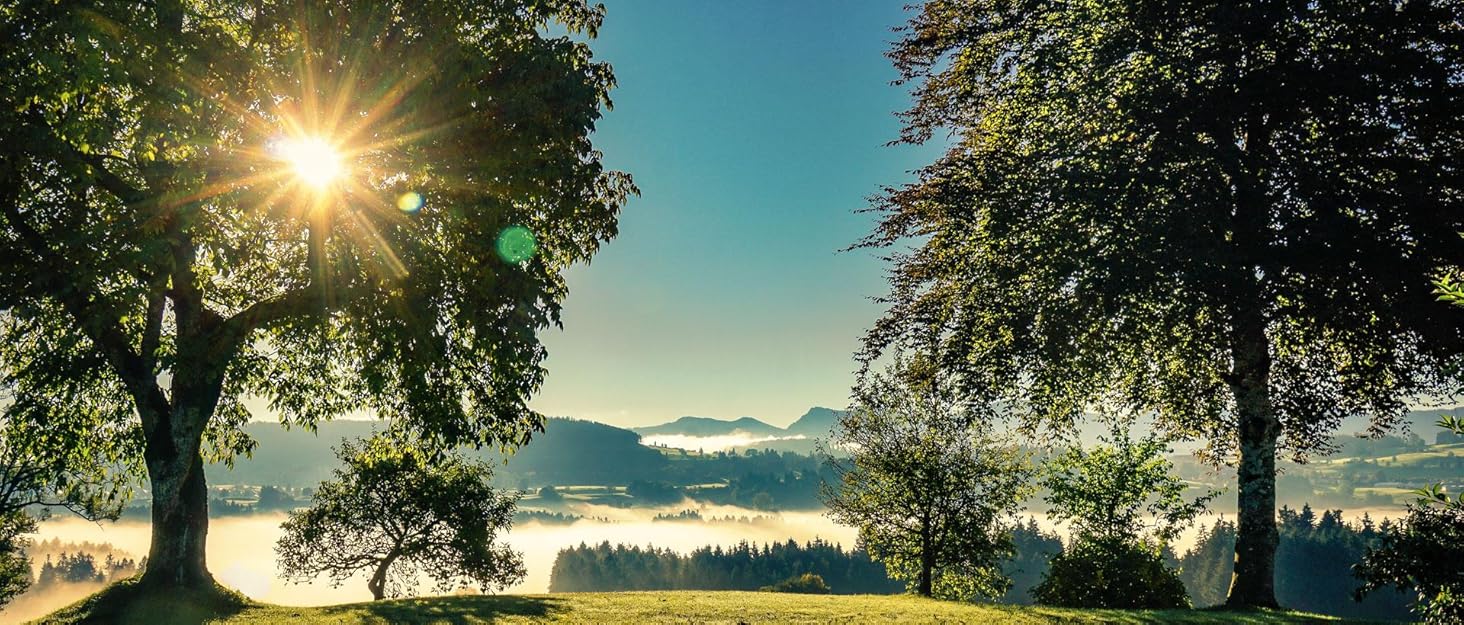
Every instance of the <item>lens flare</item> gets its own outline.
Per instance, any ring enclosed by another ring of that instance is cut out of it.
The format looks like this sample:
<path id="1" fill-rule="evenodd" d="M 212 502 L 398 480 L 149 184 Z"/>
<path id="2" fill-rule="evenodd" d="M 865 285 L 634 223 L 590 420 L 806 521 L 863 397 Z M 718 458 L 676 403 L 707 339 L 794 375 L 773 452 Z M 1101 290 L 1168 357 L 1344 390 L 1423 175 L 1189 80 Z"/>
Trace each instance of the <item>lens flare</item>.
<path id="1" fill-rule="evenodd" d="M 499 256 L 506 262 L 513 264 L 518 264 L 528 260 L 536 253 L 537 244 L 534 234 L 526 227 L 516 225 L 504 229 L 499 235 L 496 246 Z"/>
<path id="2" fill-rule="evenodd" d="M 401 195 L 397 200 L 397 207 L 402 211 L 408 213 L 415 213 L 423 206 L 424 200 L 421 194 L 414 192 L 408 192 Z"/>
<path id="3" fill-rule="evenodd" d="M 345 168 L 340 153 L 330 144 L 321 138 L 313 137 L 291 138 L 276 142 L 275 151 L 279 157 L 291 165 L 298 179 L 309 185 L 318 189 L 323 189 L 329 186 L 344 174 Z"/>

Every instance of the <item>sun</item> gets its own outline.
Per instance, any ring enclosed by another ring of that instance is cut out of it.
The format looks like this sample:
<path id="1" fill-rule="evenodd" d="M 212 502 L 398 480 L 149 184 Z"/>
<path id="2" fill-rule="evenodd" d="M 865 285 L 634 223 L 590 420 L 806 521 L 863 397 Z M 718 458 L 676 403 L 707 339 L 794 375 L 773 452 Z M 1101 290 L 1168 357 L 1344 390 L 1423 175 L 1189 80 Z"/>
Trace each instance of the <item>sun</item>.
<path id="1" fill-rule="evenodd" d="M 317 137 L 300 137 L 279 140 L 275 145 L 275 151 L 278 157 L 290 165 L 298 179 L 308 185 L 320 190 L 325 189 L 341 178 L 346 171 L 342 156 L 338 150 L 324 139 Z"/>

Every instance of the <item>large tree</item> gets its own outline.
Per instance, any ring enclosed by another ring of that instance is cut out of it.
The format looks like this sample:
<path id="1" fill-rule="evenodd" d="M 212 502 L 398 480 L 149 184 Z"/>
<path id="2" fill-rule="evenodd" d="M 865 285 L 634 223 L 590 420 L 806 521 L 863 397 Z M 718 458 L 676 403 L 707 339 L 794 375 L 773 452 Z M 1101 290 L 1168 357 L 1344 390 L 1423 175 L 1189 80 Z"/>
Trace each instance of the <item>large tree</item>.
<path id="1" fill-rule="evenodd" d="M 1208 440 L 1212 458 L 1237 463 L 1239 514 L 1231 606 L 1274 606 L 1275 460 L 1278 453 L 1307 454 L 1347 415 L 1368 415 L 1376 432 L 1398 422 L 1411 399 L 1448 383 L 1447 362 L 1461 350 L 1459 313 L 1433 301 L 1431 276 L 1464 260 L 1464 205 L 1464 34 L 1460 3 L 1440 0 L 1309 2 L 1236 1 L 1170 2 L 1114 0 L 1057 3 L 932 0 L 918 10 L 889 55 L 916 95 L 902 140 L 917 143 L 950 130 L 950 149 L 906 186 L 889 189 L 876 202 L 883 220 L 863 244 L 894 249 L 888 312 L 866 336 L 866 360 L 901 342 L 930 346 L 977 398 L 998 400 L 1029 423 L 1064 427 L 1096 404 L 1153 410 L 1166 433 Z"/>
<path id="2" fill-rule="evenodd" d="M 909 589 L 921 595 L 953 598 L 1000 597 L 1011 585 L 1000 568 L 1003 561 L 1012 555 L 1011 524 L 1031 473 L 1025 453 L 998 437 L 977 413 L 981 410 L 962 402 L 951 379 L 920 358 L 909 361 L 900 358 L 883 373 L 868 374 L 856 390 L 854 404 L 841 418 L 830 444 L 849 453 L 847 458 L 830 457 L 840 480 L 824 487 L 823 498 L 834 521 L 858 528 L 860 544 L 869 551 L 871 558 L 884 564 L 892 578 L 906 581 Z"/>
<path id="3" fill-rule="evenodd" d="M 284 533 L 275 547 L 286 579 L 308 581 L 324 573 L 336 587 L 357 573 L 371 572 L 367 585 L 375 600 L 413 594 L 422 572 L 435 580 L 439 591 L 449 591 L 462 584 L 472 584 L 485 592 L 500 590 L 521 581 L 525 573 L 521 554 L 494 540 L 512 524 L 518 496 L 492 488 L 490 465 L 452 453 L 433 459 L 416 448 L 379 435 L 358 443 L 343 442 L 337 454 L 343 466 L 335 470 L 333 479 L 320 483 L 310 508 L 292 513 L 282 526 Z"/>
<path id="4" fill-rule="evenodd" d="M 351 410 L 370 409 L 435 446 L 523 443 L 543 420 L 524 405 L 545 376 L 536 331 L 559 321 L 566 266 L 587 259 L 616 232 L 617 211 L 633 188 L 625 175 L 604 170 L 589 140 L 614 78 L 578 34 L 593 37 L 604 12 L 582 0 L 450 0 L 392 3 L 193 0 L 52 2 L 7 0 L 0 10 L 0 270 L 0 365 L 12 381 L 17 403 L 47 405 L 49 425 L 74 434 L 71 444 L 135 449 L 147 474 L 154 530 L 143 587 L 212 587 L 205 561 L 207 499 L 203 462 L 227 459 L 253 446 L 239 427 L 249 417 L 243 402 L 256 397 L 289 424 L 306 427 Z"/>

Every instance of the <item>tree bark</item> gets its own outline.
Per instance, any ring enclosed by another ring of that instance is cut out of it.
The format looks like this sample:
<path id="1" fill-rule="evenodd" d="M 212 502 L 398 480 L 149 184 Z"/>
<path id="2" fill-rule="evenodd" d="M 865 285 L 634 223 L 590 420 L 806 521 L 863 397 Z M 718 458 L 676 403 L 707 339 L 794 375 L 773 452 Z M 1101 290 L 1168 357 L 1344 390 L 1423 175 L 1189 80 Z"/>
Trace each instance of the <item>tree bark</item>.
<path id="1" fill-rule="evenodd" d="M 1264 320 L 1260 314 L 1252 312 L 1237 316 L 1233 333 L 1232 351 L 1234 364 L 1230 384 L 1237 408 L 1239 460 L 1238 471 L 1238 522 L 1235 549 L 1235 566 L 1226 606 L 1232 608 L 1279 608 L 1274 589 L 1274 560 L 1279 539 L 1276 523 L 1275 458 L 1280 425 L 1274 413 L 1268 385 L 1271 361 Z"/>
<path id="2" fill-rule="evenodd" d="M 164 588 L 184 588 L 213 589 L 214 581 L 205 564 L 206 539 L 208 526 L 207 489 L 198 438 L 194 438 L 191 444 L 178 445 L 170 429 L 160 425 L 149 438 L 145 453 L 152 494 L 152 532 L 147 564 L 142 580 L 143 585 Z"/>

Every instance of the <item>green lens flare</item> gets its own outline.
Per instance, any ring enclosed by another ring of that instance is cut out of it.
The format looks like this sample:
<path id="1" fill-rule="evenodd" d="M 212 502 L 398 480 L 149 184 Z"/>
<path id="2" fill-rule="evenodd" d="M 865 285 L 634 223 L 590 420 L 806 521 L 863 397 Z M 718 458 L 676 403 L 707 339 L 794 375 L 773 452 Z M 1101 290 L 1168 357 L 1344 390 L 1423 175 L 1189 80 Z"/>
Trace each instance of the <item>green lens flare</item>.
<path id="1" fill-rule="evenodd" d="M 510 226 L 502 231 L 497 240 L 497 252 L 504 261 L 513 264 L 518 264 L 526 261 L 532 257 L 536 251 L 537 245 L 534 234 L 524 226 Z"/>
<path id="2" fill-rule="evenodd" d="M 422 207 L 424 200 L 422 196 L 416 192 L 408 192 L 401 195 L 397 200 L 397 205 L 400 210 L 407 213 L 414 213 Z"/>

